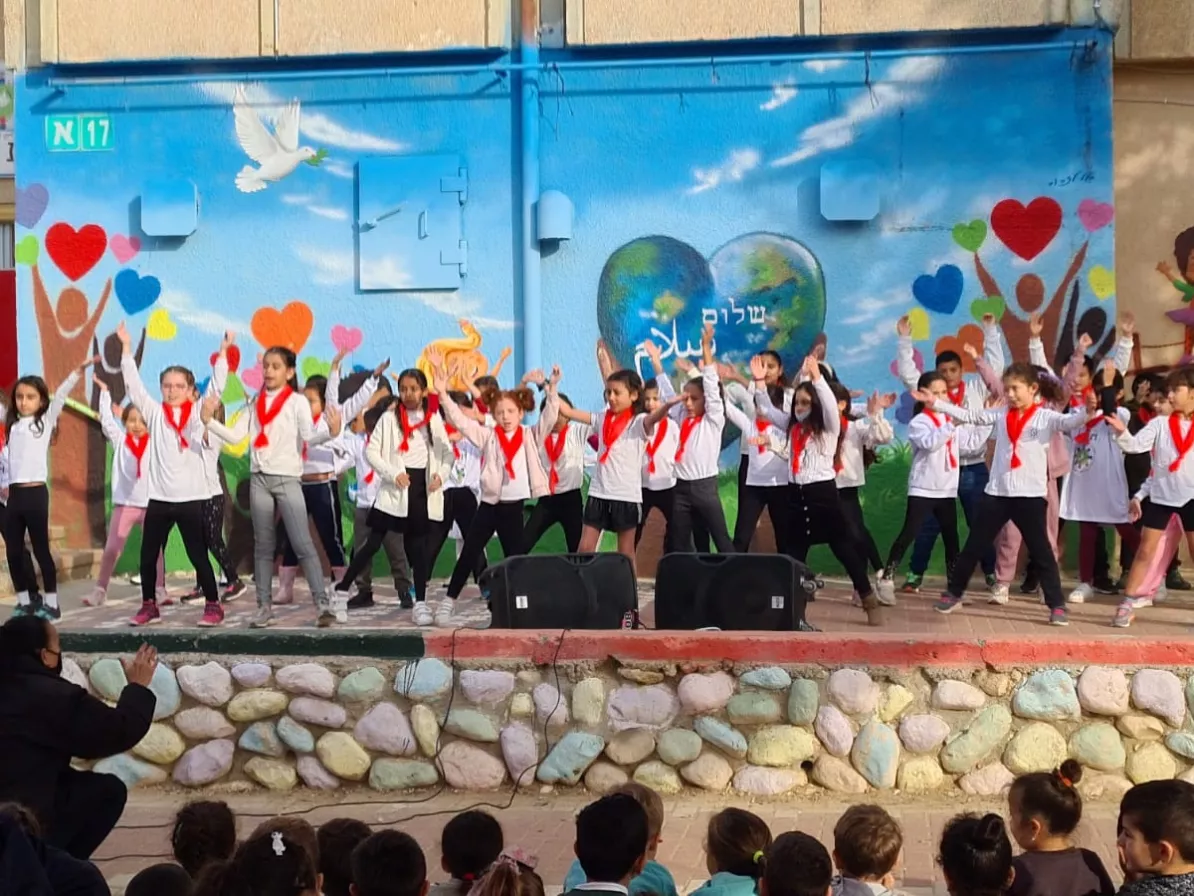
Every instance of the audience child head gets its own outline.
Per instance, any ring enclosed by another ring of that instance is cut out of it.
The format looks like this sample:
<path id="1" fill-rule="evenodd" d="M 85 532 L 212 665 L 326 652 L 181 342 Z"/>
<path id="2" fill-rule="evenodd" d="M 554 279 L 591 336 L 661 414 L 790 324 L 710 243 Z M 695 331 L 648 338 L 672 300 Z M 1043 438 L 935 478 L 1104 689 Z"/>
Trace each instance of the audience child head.
<path id="1" fill-rule="evenodd" d="M 136 874 L 129 882 L 124 891 L 124 896 L 191 896 L 195 886 L 191 877 L 180 865 L 165 863 L 148 867 Z"/>
<path id="2" fill-rule="evenodd" d="M 201 875 L 194 891 L 194 896 L 319 896 L 321 885 L 315 861 L 306 847 L 282 831 L 265 829 L 256 833 L 238 847 L 230 860 L 209 865 Z"/>
<path id="3" fill-rule="evenodd" d="M 772 841 L 771 833 L 766 823 L 754 813 L 735 808 L 727 808 L 712 816 L 708 824 L 705 841 L 706 867 L 711 876 L 721 873 L 757 879 L 762 875 L 764 856 Z"/>
<path id="4" fill-rule="evenodd" d="M 942 869 L 950 896 L 1001 896 L 1010 886 L 1014 877 L 1012 850 L 1003 819 L 999 815 L 991 813 L 981 816 L 970 812 L 953 817 L 946 825 L 941 840 L 938 861 Z"/>
<path id="5" fill-rule="evenodd" d="M 544 887 L 541 879 L 532 868 L 519 862 L 513 855 L 502 853 L 470 891 L 471 896 L 544 896 Z"/>
<path id="6" fill-rule="evenodd" d="M 467 892 L 482 876 L 502 852 L 504 845 L 503 831 L 498 821 L 492 816 L 482 811 L 474 810 L 456 815 L 444 826 L 441 837 L 441 869 L 463 884 L 460 892 Z"/>
<path id="7" fill-rule="evenodd" d="M 351 856 L 352 878 L 351 896 L 425 896 L 429 888 L 425 856 L 416 841 L 405 833 L 395 830 L 384 830 L 372 834 L 355 848 Z"/>
<path id="8" fill-rule="evenodd" d="M 1135 876 L 1174 876 L 1194 873 L 1194 785 L 1178 780 L 1160 780 L 1140 784 L 1127 791 L 1120 805 L 1120 828 L 1117 844 L 1125 874 Z"/>
<path id="9" fill-rule="evenodd" d="M 227 804 L 221 801 L 193 801 L 182 807 L 175 816 L 171 839 L 173 857 L 193 879 L 197 879 L 206 866 L 215 862 L 223 862 L 230 859 L 236 848 L 237 841 L 235 816 Z"/>
<path id="10" fill-rule="evenodd" d="M 834 829 L 833 861 L 842 877 L 869 883 L 882 883 L 889 889 L 894 889 L 894 874 L 900 864 L 903 848 L 903 836 L 898 822 L 884 809 L 875 805 L 855 805 L 846 810 L 839 819 Z"/>
<path id="11" fill-rule="evenodd" d="M 763 873 L 758 886 L 759 896 L 826 896 L 830 893 L 833 876 L 833 867 L 828 850 L 817 840 L 804 832 L 792 831 L 781 834 L 775 838 L 765 855 Z"/>
<path id="12" fill-rule="evenodd" d="M 646 861 L 649 840 L 647 814 L 640 803 L 631 795 L 624 793 L 614 793 L 601 798 L 582 809 L 576 820 L 575 852 L 589 884 L 601 883 L 627 885 L 631 879 L 641 872 Z"/>
<path id="13" fill-rule="evenodd" d="M 315 868 L 318 869 L 320 862 L 320 856 L 317 833 L 312 825 L 304 819 L 293 816 L 277 816 L 260 824 L 253 832 L 252 837 L 274 832 L 281 832 L 289 839 L 300 845 L 309 855 Z"/>
<path id="14" fill-rule="evenodd" d="M 1009 810 L 1009 829 L 1019 847 L 1026 851 L 1048 851 L 1067 848 L 1070 844 L 1069 839 L 1082 818 L 1082 800 L 1076 789 L 1082 775 L 1082 766 L 1074 760 L 1066 760 L 1059 768 L 1051 772 L 1038 772 L 1020 776 L 1012 784 L 1008 794 Z"/>
<path id="15" fill-rule="evenodd" d="M 647 817 L 648 845 L 647 850 L 647 860 L 653 860 L 656 856 L 660 844 L 664 820 L 664 806 L 662 798 L 657 791 L 636 782 L 628 782 L 613 790 L 612 793 L 628 795 L 638 802 L 645 812 Z"/>
<path id="16" fill-rule="evenodd" d="M 372 834 L 370 827 L 361 820 L 350 818 L 337 818 L 324 823 L 316 830 L 319 855 L 319 870 L 323 878 L 323 896 L 350 896 L 350 887 L 352 880 L 351 857 L 353 849 Z"/>

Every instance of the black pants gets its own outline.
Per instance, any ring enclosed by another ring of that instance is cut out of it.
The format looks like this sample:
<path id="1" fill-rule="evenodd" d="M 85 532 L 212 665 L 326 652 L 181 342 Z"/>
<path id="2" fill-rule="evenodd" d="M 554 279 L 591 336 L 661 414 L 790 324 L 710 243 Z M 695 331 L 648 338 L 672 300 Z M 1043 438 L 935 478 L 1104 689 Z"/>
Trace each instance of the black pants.
<path id="1" fill-rule="evenodd" d="M 45 836 L 45 842 L 60 849 L 77 859 L 88 860 L 119 822 L 127 800 L 127 789 L 123 782 L 113 775 L 68 769 L 58 780 L 53 819 Z M 150 575 L 151 586 L 157 574 L 154 570 Z"/>
<path id="2" fill-rule="evenodd" d="M 674 499 L 671 524 L 673 550 L 685 550 L 693 536 L 694 524 L 699 520 L 708 532 L 711 540 L 718 553 L 734 553 L 734 546 L 729 536 L 717 488 L 718 484 L 717 476 L 696 480 L 678 480 L 674 490 Z"/>
<path id="3" fill-rule="evenodd" d="M 171 530 L 177 525 L 187 556 L 195 569 L 199 587 L 208 603 L 219 602 L 218 586 L 208 555 L 203 526 L 203 508 L 206 501 L 170 502 L 149 500 L 144 521 L 140 560 L 142 597 L 144 602 L 154 602 L 157 576 L 157 562 L 159 554 L 165 549 Z"/>
<path id="4" fill-rule="evenodd" d="M 471 489 L 466 486 L 444 490 L 444 516 L 442 522 L 432 522 L 428 545 L 428 561 L 430 565 L 429 575 L 434 568 L 455 524 L 462 535 L 466 538 L 478 508 L 478 503 L 475 495 Z M 487 558 L 483 547 L 477 557 L 472 573 L 475 582 L 479 582 L 480 575 L 487 569 Z"/>
<path id="5" fill-rule="evenodd" d="M 784 532 L 787 522 L 787 486 L 758 486 L 742 485 L 739 490 L 738 513 L 733 538 L 733 546 L 738 553 L 748 553 L 762 512 L 766 508 L 772 523 L 777 545 L 783 545 L 787 539 Z"/>
<path id="6" fill-rule="evenodd" d="M 804 564 L 810 549 L 814 544 L 826 544 L 845 569 L 859 598 L 866 598 L 873 590 L 869 580 L 864 548 L 848 522 L 835 481 L 828 480 L 804 485 L 793 483 L 788 486 L 788 505 L 787 544 L 783 551 Z"/>
<path id="7" fill-rule="evenodd" d="M 860 487 L 855 487 L 839 488 L 843 511 L 849 523 L 855 529 L 855 536 L 865 551 L 867 560 L 871 568 L 877 572 L 883 569 L 883 563 L 873 536 L 866 525 L 860 498 Z"/>
<path id="8" fill-rule="evenodd" d="M 202 515 L 204 539 L 207 550 L 214 558 L 224 577 L 224 584 L 232 585 L 239 581 L 239 576 L 229 556 L 223 533 L 225 509 L 225 498 L 222 493 L 207 499 L 204 503 Z"/>
<path id="9" fill-rule="evenodd" d="M 15 591 L 19 593 L 36 591 L 36 577 L 27 575 L 24 563 L 26 533 L 41 572 L 44 589 L 47 594 L 57 594 L 57 573 L 49 542 L 49 492 L 45 484 L 10 487 L 4 533 L 7 560 Z M 156 583 L 156 559 L 150 578 Z"/>
<path id="10" fill-rule="evenodd" d="M 640 542 L 647 518 L 652 509 L 658 509 L 665 521 L 665 531 L 663 545 L 663 553 L 668 553 L 672 551 L 671 542 L 671 532 L 674 498 L 674 487 L 657 491 L 643 488 L 640 521 L 636 529 L 635 542 L 636 549 Z M 707 553 L 707 532 L 706 535 L 706 549 L 702 552 Z"/>
<path id="11" fill-rule="evenodd" d="M 456 599 L 462 591 L 470 573 L 474 570 L 479 555 L 483 554 L 486 545 L 496 532 L 506 558 L 524 553 L 524 543 L 523 500 L 496 503 L 495 504 L 481 503 L 466 532 L 463 546 L 449 582 L 447 593 L 448 598 Z"/>
<path id="12" fill-rule="evenodd" d="M 367 520 L 370 533 L 364 544 L 355 550 L 352 559 L 335 588 L 340 591 L 347 590 L 367 566 L 371 565 L 374 557 L 381 548 L 387 532 L 399 532 L 403 534 L 405 552 L 412 571 L 416 601 L 424 602 L 432 560 L 428 553 L 432 524 L 428 517 L 428 499 L 426 469 L 408 467 L 406 471 L 410 481 L 407 487 L 407 517 L 396 517 L 375 508 L 370 511 Z"/>
<path id="13" fill-rule="evenodd" d="M 1051 609 L 1064 607 L 1065 603 L 1056 559 L 1048 537 L 1046 517 L 1046 499 L 1042 497 L 1001 497 L 985 495 L 979 507 L 974 525 L 949 577 L 948 593 L 955 597 L 961 597 L 982 554 L 993 543 L 998 532 L 1010 521 L 1020 532 L 1030 557 L 1034 559 L 1041 587 L 1047 604 Z"/>
<path id="14" fill-rule="evenodd" d="M 957 501 L 955 497 L 933 498 L 909 495 L 907 501 L 904 522 L 901 530 L 891 546 L 886 567 L 889 573 L 893 572 L 901 562 L 906 551 L 916 538 L 927 518 L 931 515 L 937 520 L 944 546 L 947 570 L 951 569 L 956 561 L 959 551 L 957 527 Z"/>
<path id="15" fill-rule="evenodd" d="M 27 589 L 30 595 L 36 595 L 39 590 L 37 586 L 36 575 L 32 556 L 22 540 L 20 544 L 20 559 L 19 564 L 25 581 L 29 584 Z M 0 503 L 0 536 L 4 536 L 7 544 L 6 530 L 7 524 L 7 506 Z M 14 568 L 11 564 L 11 559 L 9 559 L 10 569 Z M 17 580 L 14 575 L 13 580 L 15 586 Z"/>
<path id="16" fill-rule="evenodd" d="M 524 537 L 526 553 L 530 553 L 544 534 L 555 524 L 559 523 L 563 530 L 568 553 L 575 553 L 580 541 L 583 524 L 583 502 L 580 488 L 565 492 L 545 496 L 538 499 L 526 524 Z"/>
<path id="17" fill-rule="evenodd" d="M 343 539 L 342 515 L 337 480 L 322 482 L 302 482 L 302 490 L 308 515 L 314 522 L 317 533 L 331 567 L 335 569 L 346 567 L 346 563 Z M 289 567 L 299 566 L 299 561 L 288 539 L 283 554 L 283 565 Z"/>

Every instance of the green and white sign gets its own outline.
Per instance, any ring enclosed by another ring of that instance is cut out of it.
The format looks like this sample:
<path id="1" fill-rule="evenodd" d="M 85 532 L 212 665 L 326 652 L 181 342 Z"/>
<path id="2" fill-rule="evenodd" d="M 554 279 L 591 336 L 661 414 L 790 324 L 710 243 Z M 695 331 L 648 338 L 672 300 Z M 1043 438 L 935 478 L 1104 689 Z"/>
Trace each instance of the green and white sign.
<path id="1" fill-rule="evenodd" d="M 104 151 L 114 149 L 114 132 L 111 118 L 107 113 L 49 114 L 45 120 L 45 137 L 47 149 L 52 152 L 95 151 Z"/>

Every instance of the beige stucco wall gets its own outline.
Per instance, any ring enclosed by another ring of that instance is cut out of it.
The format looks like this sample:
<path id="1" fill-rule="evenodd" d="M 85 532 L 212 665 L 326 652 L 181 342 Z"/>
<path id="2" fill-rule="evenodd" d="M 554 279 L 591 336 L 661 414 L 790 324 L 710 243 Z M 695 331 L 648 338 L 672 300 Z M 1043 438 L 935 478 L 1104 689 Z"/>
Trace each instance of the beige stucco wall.
<path id="1" fill-rule="evenodd" d="M 205 58 L 256 56 L 259 51 L 259 0 L 122 0 L 118 3 L 92 0 L 57 0 L 57 56 L 47 51 L 44 56 L 63 62 L 81 63 L 117 59 L 143 59 L 179 57 Z M 43 34 L 43 48 L 50 50 L 48 44 L 55 35 Z"/>
<path id="2" fill-rule="evenodd" d="M 826 34 L 851 34 L 928 29 L 943 30 L 969 28 L 990 28 L 1028 26 L 1065 21 L 1068 14 L 1067 5 L 1056 0 L 996 0 L 992 2 L 966 2 L 962 0 L 827 0 L 821 0 L 822 32 Z"/>
<path id="3" fill-rule="evenodd" d="M 802 34 L 802 0 L 741 0 L 735 3 L 724 0 L 689 0 L 682 2 L 665 0 L 571 0 L 569 7 L 569 40 L 574 43 L 603 44 L 749 38 L 771 36 L 789 36 Z M 578 41 L 575 25 L 578 14 L 583 18 L 583 33 Z"/>
<path id="4" fill-rule="evenodd" d="M 405 0 L 334 0 L 279 0 L 277 46 L 279 55 L 317 55 L 343 53 L 432 50 L 447 47 L 485 47 L 488 40 L 488 6 L 504 7 L 505 3 L 482 0 Z"/>
<path id="5" fill-rule="evenodd" d="M 1194 57 L 1194 0 L 1133 0 L 1129 24 L 1131 53 L 1132 59 L 1174 59 Z"/>

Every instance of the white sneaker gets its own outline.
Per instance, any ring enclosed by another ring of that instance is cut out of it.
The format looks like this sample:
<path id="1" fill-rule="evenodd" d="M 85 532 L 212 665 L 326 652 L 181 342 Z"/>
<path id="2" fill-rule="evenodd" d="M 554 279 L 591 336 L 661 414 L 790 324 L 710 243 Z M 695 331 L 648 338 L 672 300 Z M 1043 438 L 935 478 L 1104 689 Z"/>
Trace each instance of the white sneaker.
<path id="1" fill-rule="evenodd" d="M 897 604 L 895 592 L 895 584 L 894 579 L 890 573 L 886 572 L 881 572 L 876 579 L 876 585 L 877 597 L 880 604 L 884 606 L 893 607 Z"/>
<path id="2" fill-rule="evenodd" d="M 454 624 L 454 612 L 456 602 L 450 598 L 443 598 L 436 606 L 434 613 L 434 624 L 438 627 L 452 627 Z"/>
<path id="3" fill-rule="evenodd" d="M 336 622 L 340 624 L 346 624 L 348 621 L 348 614 L 347 610 L 348 596 L 334 592 L 330 602 L 332 610 L 335 615 Z"/>
<path id="4" fill-rule="evenodd" d="M 1085 583 L 1081 583 L 1071 591 L 1067 599 L 1067 603 L 1074 604 L 1082 604 L 1093 597 L 1093 589 L 1091 585 Z"/>
<path id="5" fill-rule="evenodd" d="M 1005 605 L 1009 602 L 1009 588 L 1008 584 L 998 583 L 991 588 L 988 599 L 988 604 Z"/>
<path id="6" fill-rule="evenodd" d="M 1165 602 L 1168 596 L 1168 592 L 1166 586 L 1162 583 L 1158 588 L 1152 597 L 1154 604 L 1159 604 Z"/>
<path id="7" fill-rule="evenodd" d="M 427 627 L 432 625 L 434 620 L 432 611 L 425 601 L 417 601 L 412 611 L 412 621 L 414 625 L 421 627 Z"/>

